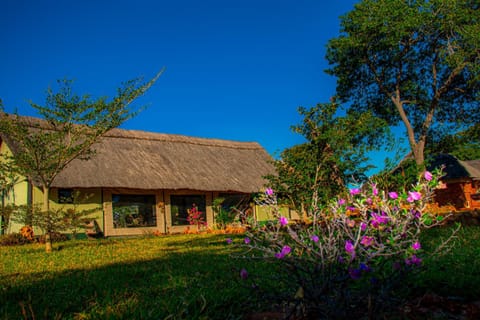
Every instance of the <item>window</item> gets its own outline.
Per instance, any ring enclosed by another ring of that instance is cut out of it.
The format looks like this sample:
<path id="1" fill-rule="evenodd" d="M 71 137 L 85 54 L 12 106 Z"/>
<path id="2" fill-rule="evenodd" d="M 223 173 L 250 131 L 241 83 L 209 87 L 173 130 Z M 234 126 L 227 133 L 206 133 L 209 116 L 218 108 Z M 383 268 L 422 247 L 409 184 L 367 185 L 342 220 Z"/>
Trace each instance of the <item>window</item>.
<path id="1" fill-rule="evenodd" d="M 114 228 L 127 228 L 150 227 L 154 227 L 157 225 L 156 218 L 156 204 L 155 195 L 137 195 L 117 194 L 113 194 L 112 198 L 113 220 Z"/>
<path id="2" fill-rule="evenodd" d="M 201 215 L 201 219 L 206 222 L 205 214 L 206 208 L 206 199 L 204 195 L 173 195 L 170 197 L 171 203 L 171 212 L 172 224 L 173 226 L 184 225 L 190 225 L 188 218 L 188 213 L 192 208 L 196 208 Z"/>
<path id="3" fill-rule="evenodd" d="M 74 203 L 74 194 L 73 189 L 58 189 L 58 203 L 65 204 L 70 204 Z"/>

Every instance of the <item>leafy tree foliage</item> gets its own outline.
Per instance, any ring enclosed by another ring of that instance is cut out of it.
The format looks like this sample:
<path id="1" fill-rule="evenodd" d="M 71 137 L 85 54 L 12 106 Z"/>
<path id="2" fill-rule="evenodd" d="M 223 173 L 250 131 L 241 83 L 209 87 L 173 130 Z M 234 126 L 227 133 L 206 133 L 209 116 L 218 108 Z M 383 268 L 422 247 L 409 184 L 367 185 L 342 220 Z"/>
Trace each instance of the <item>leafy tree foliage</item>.
<path id="1" fill-rule="evenodd" d="M 326 72 L 337 77 L 337 94 L 342 102 L 351 102 L 351 108 L 359 112 L 369 110 L 375 115 L 387 121 L 389 125 L 404 124 L 413 156 L 417 165 L 422 165 L 425 159 L 424 152 L 428 137 L 463 130 L 480 121 L 480 50 L 480 3 L 476 0 L 363 0 L 350 12 L 341 18 L 341 35 L 329 41 L 327 49 L 327 58 L 332 67 Z"/>
<path id="2" fill-rule="evenodd" d="M 387 132 L 382 135 L 375 135 L 380 130 L 386 130 L 386 125 L 368 113 L 358 113 L 351 111 L 344 116 L 339 116 L 340 110 L 339 105 L 333 100 L 331 103 L 319 104 L 311 108 L 299 108 L 299 112 L 303 117 L 303 123 L 293 127 L 293 131 L 304 136 L 307 142 L 288 148 L 282 152 L 280 159 L 274 162 L 278 175 L 269 177 L 271 185 L 279 194 L 283 194 L 296 209 L 307 214 L 311 208 L 315 208 L 331 199 L 345 189 L 347 184 L 354 181 L 359 182 L 365 178 L 365 172 L 372 167 L 364 164 L 367 159 L 367 152 L 375 149 L 385 137 Z"/>
<path id="3" fill-rule="evenodd" d="M 87 160 L 95 154 L 92 145 L 97 141 L 108 131 L 120 125 L 137 114 L 142 108 L 132 108 L 131 103 L 137 98 L 145 93 L 156 81 L 163 71 L 160 71 L 156 76 L 146 83 L 142 83 L 141 78 L 128 81 L 119 88 L 115 97 L 109 100 L 105 96 L 94 100 L 88 95 L 80 96 L 72 92 L 72 81 L 66 80 L 59 81 L 59 92 L 54 92 L 50 87 L 47 91 L 46 104 L 42 106 L 31 102 L 31 106 L 44 118 L 40 121 L 37 119 L 4 113 L 0 114 L 0 133 L 13 149 L 13 155 L 9 160 L 19 173 L 25 176 L 32 182 L 41 185 L 43 193 L 43 200 L 42 211 L 46 221 L 49 215 L 53 214 L 49 207 L 49 194 L 50 188 L 56 177 L 69 163 L 75 159 Z M 52 250 L 48 235 L 55 230 L 49 227 L 56 225 L 46 223 L 46 251 Z"/>
<path id="4" fill-rule="evenodd" d="M 477 124 L 467 129 L 456 134 L 448 134 L 437 137 L 433 136 L 430 138 L 432 142 L 426 149 L 426 153 L 432 156 L 436 154 L 445 153 L 451 154 L 460 160 L 473 160 L 480 159 L 480 124 Z"/>

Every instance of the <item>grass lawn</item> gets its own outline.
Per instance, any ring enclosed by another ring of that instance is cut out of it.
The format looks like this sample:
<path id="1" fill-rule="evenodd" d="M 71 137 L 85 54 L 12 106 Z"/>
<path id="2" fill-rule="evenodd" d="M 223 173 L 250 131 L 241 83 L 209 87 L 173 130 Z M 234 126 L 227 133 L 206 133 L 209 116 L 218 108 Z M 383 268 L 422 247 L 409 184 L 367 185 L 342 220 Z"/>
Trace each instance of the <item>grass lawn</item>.
<path id="1" fill-rule="evenodd" d="M 269 275 L 271 266 L 264 263 L 231 258 L 230 254 L 235 253 L 235 247 L 226 245 L 226 235 L 173 235 L 168 236 L 122 239 L 80 240 L 55 244 L 55 251 L 51 254 L 44 253 L 44 246 L 39 244 L 10 247 L 0 247 L 0 319 L 241 319 L 245 315 L 262 308 L 262 303 L 239 279 L 239 268 L 246 267 L 250 274 Z M 480 296 L 480 227 L 467 227 L 462 229 L 451 252 L 444 256 L 436 256 L 425 259 L 425 273 L 410 281 L 416 295 L 431 291 L 445 295 L 453 295 L 473 299 Z M 427 253 L 441 237 L 445 237 L 448 230 L 431 230 L 423 241 Z M 243 236 L 234 236 L 237 243 Z"/>
<path id="2" fill-rule="evenodd" d="M 44 245 L 37 244 L 13 247 L 0 247 L 0 319 L 21 319 L 25 317 L 39 319 L 161 319 L 233 319 L 245 312 L 245 307 L 249 300 L 249 290 L 243 287 L 239 279 L 237 266 L 248 261 L 231 260 L 232 247 L 225 244 L 226 235 L 177 235 L 131 239 L 112 239 L 73 241 L 56 244 L 53 254 L 44 254 Z"/>

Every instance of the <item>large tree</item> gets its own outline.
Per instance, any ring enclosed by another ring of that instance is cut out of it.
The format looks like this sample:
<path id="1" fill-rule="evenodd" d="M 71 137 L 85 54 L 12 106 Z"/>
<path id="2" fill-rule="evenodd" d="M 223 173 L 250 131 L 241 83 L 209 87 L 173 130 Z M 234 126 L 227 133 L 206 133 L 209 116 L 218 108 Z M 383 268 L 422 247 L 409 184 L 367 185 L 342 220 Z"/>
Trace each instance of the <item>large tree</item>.
<path id="1" fill-rule="evenodd" d="M 137 114 L 143 107 L 134 107 L 130 104 L 137 98 L 145 93 L 156 81 L 163 71 L 161 71 L 149 81 L 144 83 L 138 78 L 126 82 L 117 90 L 117 94 L 111 99 L 104 97 L 94 99 L 88 95 L 80 96 L 72 92 L 72 81 L 66 80 L 59 81 L 59 89 L 57 93 L 51 88 L 47 89 L 46 105 L 42 106 L 31 102 L 31 106 L 42 116 L 42 120 L 2 112 L 0 116 L 0 132 L 5 140 L 9 141 L 13 152 L 9 160 L 19 173 L 25 176 L 32 182 L 41 186 L 43 192 L 42 213 L 48 216 L 51 212 L 49 205 L 49 198 L 50 188 L 56 177 L 73 159 L 82 159 L 87 160 L 95 154 L 92 145 L 100 139 L 108 131 L 120 125 Z M 46 230 L 46 251 L 51 252 L 50 230 Z"/>
<path id="2" fill-rule="evenodd" d="M 368 152 L 376 149 L 380 141 L 384 141 L 387 132 L 381 135 L 375 134 L 380 130 L 386 130 L 385 126 L 369 113 L 360 114 L 353 111 L 343 115 L 343 111 L 336 102 L 332 101 L 309 108 L 300 107 L 299 112 L 303 117 L 302 123 L 293 127 L 294 132 L 301 134 L 305 139 L 305 143 L 288 148 L 283 151 L 279 160 L 273 161 L 277 171 L 277 175 L 268 177 L 273 188 L 288 199 L 290 204 L 302 213 L 308 213 L 326 203 L 344 190 L 347 184 L 361 181 L 366 177 L 365 172 L 372 167 L 366 164 Z"/>
<path id="3" fill-rule="evenodd" d="M 337 77 L 337 94 L 342 102 L 348 102 L 353 109 L 360 111 L 369 110 L 393 126 L 403 122 L 413 156 L 417 165 L 423 165 L 425 159 L 424 152 L 428 136 L 436 136 L 446 132 L 450 133 L 465 129 L 480 121 L 479 97 L 480 61 L 480 3 L 476 0 L 363 0 L 350 12 L 341 18 L 341 35 L 329 41 L 327 48 L 327 58 L 332 67 L 327 72 Z"/>

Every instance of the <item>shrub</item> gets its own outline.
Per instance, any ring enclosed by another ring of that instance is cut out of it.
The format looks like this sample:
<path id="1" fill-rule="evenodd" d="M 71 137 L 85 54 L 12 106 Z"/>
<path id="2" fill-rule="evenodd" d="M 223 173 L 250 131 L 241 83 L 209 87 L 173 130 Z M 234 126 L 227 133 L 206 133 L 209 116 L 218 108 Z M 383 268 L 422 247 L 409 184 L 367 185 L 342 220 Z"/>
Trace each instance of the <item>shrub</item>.
<path id="1" fill-rule="evenodd" d="M 68 236 L 65 234 L 58 232 L 51 232 L 50 234 L 50 238 L 52 242 L 61 242 L 69 240 Z M 41 235 L 39 238 L 39 242 L 43 244 L 45 243 L 45 235 Z"/>
<path id="2" fill-rule="evenodd" d="M 314 318 L 343 319 L 347 317 L 369 317 L 378 316 L 392 309 L 397 302 L 395 298 L 400 290 L 408 290 L 403 285 L 408 274 L 421 269 L 423 252 L 419 237 L 423 229 L 438 224 L 441 217 L 435 217 L 424 211 L 425 205 L 432 196 L 433 190 L 437 184 L 440 172 L 433 176 L 427 171 L 423 178 L 415 185 L 411 191 L 398 194 L 394 192 L 380 192 L 374 184 L 367 184 L 359 188 L 353 188 L 348 195 L 333 202 L 326 208 L 315 207 L 309 215 L 310 220 L 302 224 L 290 224 L 287 218 L 279 215 L 276 197 L 272 189 L 267 189 L 260 199 L 260 204 L 271 207 L 277 219 L 263 227 L 256 226 L 247 234 L 242 245 L 247 248 L 249 253 L 242 254 L 243 258 L 268 260 L 277 266 L 271 270 L 278 270 L 271 279 L 284 289 L 279 292 L 262 292 L 264 298 L 276 300 L 287 311 L 287 315 Z M 253 282 L 252 286 L 261 291 L 254 279 L 256 278 L 243 268 L 241 273 L 244 280 Z"/>
<path id="3" fill-rule="evenodd" d="M 13 233 L 11 234 L 1 235 L 0 238 L 0 245 L 5 246 L 10 246 L 21 245 L 25 244 L 32 243 L 32 241 L 24 237 L 22 234 L 18 233 Z"/>

